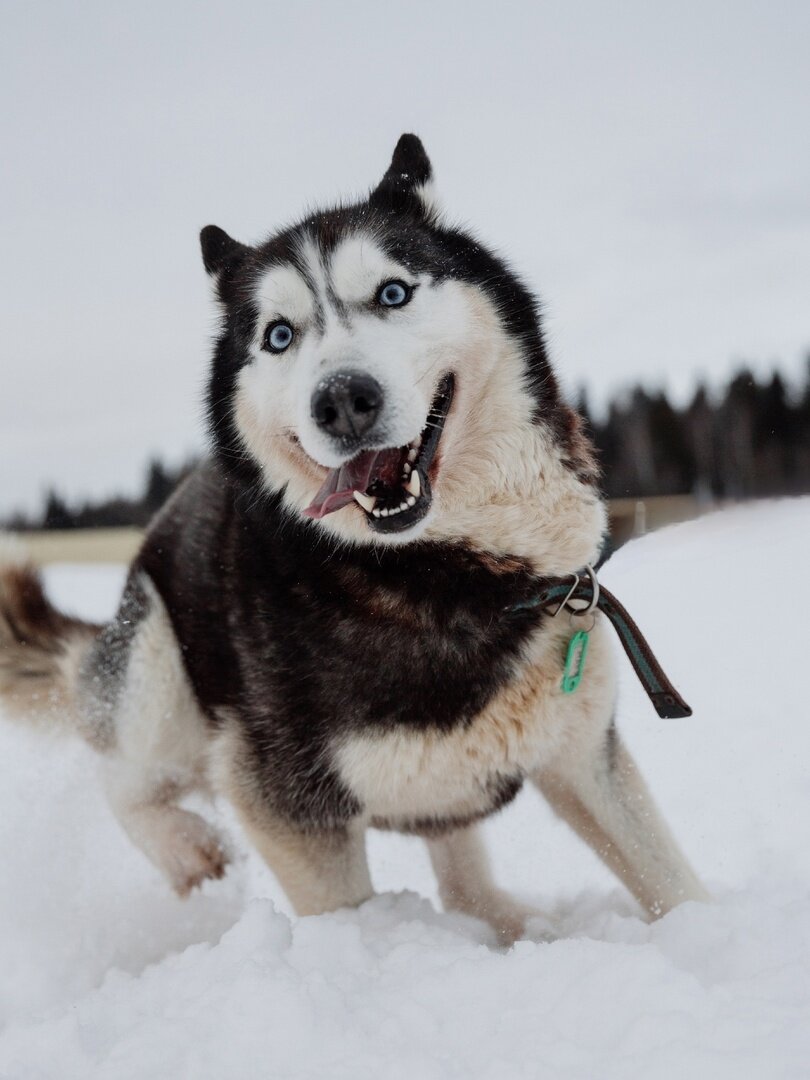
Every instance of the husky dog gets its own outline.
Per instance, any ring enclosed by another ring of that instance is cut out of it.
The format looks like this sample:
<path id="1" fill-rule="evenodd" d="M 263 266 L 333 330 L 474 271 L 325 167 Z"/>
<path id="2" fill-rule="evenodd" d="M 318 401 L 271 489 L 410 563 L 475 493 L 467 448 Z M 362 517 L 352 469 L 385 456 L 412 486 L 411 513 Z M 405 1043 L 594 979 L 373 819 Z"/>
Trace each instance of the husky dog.
<path id="1" fill-rule="evenodd" d="M 214 828 L 180 802 L 192 790 L 224 794 L 235 807 L 247 833 L 302 916 L 362 902 L 372 895 L 363 834 L 371 826 L 425 837 L 445 907 L 488 920 L 504 943 L 521 936 L 531 912 L 498 889 L 490 873 L 477 825 L 531 781 L 653 915 L 706 894 L 664 825 L 614 725 L 614 664 L 604 618 L 596 612 L 585 675 L 576 694 L 563 694 L 560 677 L 571 626 L 523 603 L 538 577 L 568 573 L 596 560 L 606 524 L 594 455 L 577 416 L 562 399 L 543 344 L 536 301 L 506 264 L 465 231 L 445 223 L 434 197 L 431 166 L 418 137 L 403 135 L 383 179 L 364 201 L 315 213 L 252 248 L 210 225 L 201 232 L 204 266 L 213 279 L 222 318 L 207 391 L 212 455 L 187 479 L 155 519 L 133 564 L 117 616 L 108 626 L 91 626 L 52 609 L 34 572 L 19 559 L 7 559 L 0 578 L 0 690 L 7 708 L 49 721 L 63 718 L 99 751 L 111 808 L 129 836 L 182 894 L 225 871 L 226 848 Z"/>

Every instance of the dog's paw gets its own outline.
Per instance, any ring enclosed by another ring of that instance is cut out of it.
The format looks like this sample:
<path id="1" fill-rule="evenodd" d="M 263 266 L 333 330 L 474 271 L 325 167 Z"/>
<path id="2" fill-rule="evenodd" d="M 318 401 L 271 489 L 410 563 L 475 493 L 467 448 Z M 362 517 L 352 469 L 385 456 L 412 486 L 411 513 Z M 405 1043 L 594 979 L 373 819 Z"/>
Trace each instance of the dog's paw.
<path id="1" fill-rule="evenodd" d="M 205 880 L 217 880 L 223 877 L 231 859 L 226 844 L 217 832 L 202 818 L 192 812 L 177 810 L 172 816 L 172 827 L 166 833 L 162 856 L 163 867 L 175 892 L 184 899 L 196 887 L 200 886 Z"/>
<path id="2" fill-rule="evenodd" d="M 513 898 L 508 894 L 500 891 L 489 899 L 484 916 L 496 934 L 498 945 L 503 948 L 508 948 L 516 941 L 523 939 L 539 942 L 548 942 L 554 940 L 556 936 L 551 923 L 542 912 Z"/>
<path id="3" fill-rule="evenodd" d="M 187 897 L 194 888 L 201 886 L 205 880 L 219 880 L 225 875 L 230 859 L 219 841 L 215 839 L 207 844 L 190 847 L 183 855 L 182 866 L 173 877 L 172 884 L 178 895 L 183 898 Z"/>

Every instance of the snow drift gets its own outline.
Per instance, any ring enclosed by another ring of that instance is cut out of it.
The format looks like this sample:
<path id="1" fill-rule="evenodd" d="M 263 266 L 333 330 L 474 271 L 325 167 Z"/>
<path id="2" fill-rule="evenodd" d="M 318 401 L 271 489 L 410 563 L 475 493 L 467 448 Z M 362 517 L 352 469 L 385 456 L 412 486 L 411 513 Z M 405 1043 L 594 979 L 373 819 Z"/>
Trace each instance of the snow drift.
<path id="1" fill-rule="evenodd" d="M 358 910 L 294 919 L 270 873 L 244 845 L 227 806 L 219 810 L 242 856 L 227 878 L 182 903 L 124 837 L 102 801 L 93 754 L 78 742 L 52 740 L 0 723 L 0 881 L 0 1078 L 174 1078 L 318 1077 L 385 1080 L 493 1078 L 796 1078 L 810 1075 L 810 721 L 807 699 L 807 612 L 810 578 L 800 574 L 810 535 L 810 499 L 744 507 L 666 530 L 622 548 L 600 575 L 633 614 L 695 713 L 689 720 L 659 721 L 622 655 L 621 728 L 668 820 L 716 898 L 711 905 L 686 904 L 651 926 L 595 857 L 528 791 L 486 827 L 500 883 L 546 910 L 560 938 L 550 944 L 525 940 L 505 954 L 493 949 L 488 929 L 475 921 L 438 912 L 426 854 L 417 840 L 372 833 L 370 866 L 380 895 Z M 105 618 L 114 607 L 124 574 L 119 568 L 62 566 L 47 573 L 54 598 L 83 615 Z"/>

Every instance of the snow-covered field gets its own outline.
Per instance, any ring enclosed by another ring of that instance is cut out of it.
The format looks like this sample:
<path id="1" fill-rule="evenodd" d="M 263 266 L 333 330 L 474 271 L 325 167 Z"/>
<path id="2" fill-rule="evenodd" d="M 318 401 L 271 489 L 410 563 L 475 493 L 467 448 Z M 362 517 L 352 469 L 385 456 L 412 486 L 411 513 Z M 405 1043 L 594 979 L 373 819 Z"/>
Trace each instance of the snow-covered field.
<path id="1" fill-rule="evenodd" d="M 439 913 L 425 853 L 419 841 L 375 833 L 370 840 L 372 871 L 380 895 L 357 911 L 295 920 L 269 873 L 247 849 L 227 879 L 181 903 L 117 828 L 97 788 L 94 755 L 77 742 L 55 741 L 0 723 L 0 1076 L 5 1080 L 116 1078 L 400 1080 L 690 1078 L 778 1080 L 810 1076 L 810 708 L 808 643 L 810 499 L 737 509 L 660 532 L 624 547 L 601 574 L 648 634 L 666 669 L 695 711 L 691 720 L 659 721 L 623 659 L 621 727 L 674 829 L 716 898 L 711 905 L 688 904 L 649 926 L 627 894 L 531 791 L 486 826 L 501 882 L 549 911 L 560 936 L 552 945 L 523 941 L 506 954 L 493 949 L 481 924 Z M 113 610 L 123 573 L 116 568 L 63 566 L 47 573 L 54 597 L 78 611 L 102 617 Z M 237 847 L 242 841 L 226 807 L 221 808 Z"/>

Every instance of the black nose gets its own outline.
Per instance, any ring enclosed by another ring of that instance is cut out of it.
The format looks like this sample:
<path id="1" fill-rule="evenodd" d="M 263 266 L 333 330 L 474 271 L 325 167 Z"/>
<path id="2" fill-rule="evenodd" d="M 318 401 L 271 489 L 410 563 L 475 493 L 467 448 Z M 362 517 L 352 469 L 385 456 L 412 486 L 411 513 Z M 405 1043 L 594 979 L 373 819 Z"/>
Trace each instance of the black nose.
<path id="1" fill-rule="evenodd" d="M 379 383 L 370 375 L 357 371 L 343 370 L 335 373 L 319 383 L 311 398 L 311 414 L 318 426 L 330 435 L 346 438 L 357 438 L 368 432 L 376 421 L 383 405 L 383 390 Z"/>

